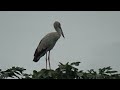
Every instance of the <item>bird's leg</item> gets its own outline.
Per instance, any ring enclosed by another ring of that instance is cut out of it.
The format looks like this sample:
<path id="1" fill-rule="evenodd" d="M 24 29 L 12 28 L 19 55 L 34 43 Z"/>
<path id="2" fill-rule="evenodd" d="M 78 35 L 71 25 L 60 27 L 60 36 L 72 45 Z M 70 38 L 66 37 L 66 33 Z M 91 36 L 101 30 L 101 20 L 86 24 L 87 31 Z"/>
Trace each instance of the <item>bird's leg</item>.
<path id="1" fill-rule="evenodd" d="M 47 68 L 47 51 L 46 53 L 46 70 Z"/>
<path id="2" fill-rule="evenodd" d="M 49 52 L 48 59 L 49 63 L 49 67 L 51 70 L 50 61 L 50 50 Z"/>

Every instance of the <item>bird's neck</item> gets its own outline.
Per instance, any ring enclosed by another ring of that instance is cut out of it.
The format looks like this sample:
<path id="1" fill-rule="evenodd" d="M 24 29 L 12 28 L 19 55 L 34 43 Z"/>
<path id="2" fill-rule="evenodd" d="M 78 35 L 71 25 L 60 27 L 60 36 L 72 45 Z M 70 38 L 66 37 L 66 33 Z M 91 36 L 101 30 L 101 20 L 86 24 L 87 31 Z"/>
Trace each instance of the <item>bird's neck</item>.
<path id="1" fill-rule="evenodd" d="M 59 35 L 60 37 L 62 32 L 60 28 L 56 28 L 56 30 Z"/>

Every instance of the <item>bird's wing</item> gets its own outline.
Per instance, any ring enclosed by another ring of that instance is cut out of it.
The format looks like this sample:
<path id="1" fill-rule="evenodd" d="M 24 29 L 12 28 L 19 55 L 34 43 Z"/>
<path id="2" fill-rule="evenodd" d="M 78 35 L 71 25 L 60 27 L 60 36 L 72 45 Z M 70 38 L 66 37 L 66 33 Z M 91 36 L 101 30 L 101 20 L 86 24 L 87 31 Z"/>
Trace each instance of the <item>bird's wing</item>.
<path id="1" fill-rule="evenodd" d="M 45 55 L 46 51 L 48 48 L 49 47 L 45 47 L 43 46 L 42 48 L 38 48 L 42 46 L 41 41 L 40 43 L 36 49 L 34 54 L 34 58 L 33 61 L 36 62 L 43 56 Z"/>
<path id="2" fill-rule="evenodd" d="M 46 48 L 42 48 L 39 52 L 38 47 L 35 51 L 34 56 L 36 56 L 40 55 L 46 51 L 47 50 L 47 46 Z"/>
<path id="3" fill-rule="evenodd" d="M 40 42 L 38 46 L 35 51 L 34 56 L 41 56 L 39 55 L 44 54 L 48 47 L 47 45 L 42 42 L 43 40 L 44 42 L 44 37 Z"/>
<path id="4" fill-rule="evenodd" d="M 51 45 L 54 46 L 53 41 L 52 43 L 53 37 L 51 39 L 51 35 L 55 32 L 51 32 L 53 33 L 50 33 L 43 37 L 35 51 L 34 56 L 34 61 L 38 61 L 39 58 L 45 55 L 46 51 L 52 48 L 51 46 L 50 48 Z M 47 42 L 49 43 L 46 43 Z"/>
<path id="5" fill-rule="evenodd" d="M 38 46 L 35 51 L 34 56 L 38 56 L 37 55 L 39 52 L 38 48 L 40 45 L 42 41 L 43 40 L 41 40 Z"/>
<path id="6" fill-rule="evenodd" d="M 38 51 L 36 48 L 34 55 L 35 57 L 37 55 Z"/>

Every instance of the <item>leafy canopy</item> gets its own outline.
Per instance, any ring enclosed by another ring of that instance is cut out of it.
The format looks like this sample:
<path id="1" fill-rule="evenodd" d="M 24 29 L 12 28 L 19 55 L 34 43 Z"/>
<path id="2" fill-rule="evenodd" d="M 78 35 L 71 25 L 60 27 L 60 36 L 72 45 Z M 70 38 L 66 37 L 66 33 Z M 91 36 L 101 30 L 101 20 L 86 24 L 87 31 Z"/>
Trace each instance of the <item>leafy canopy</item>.
<path id="1" fill-rule="evenodd" d="M 111 70 L 113 69 L 110 66 L 102 68 L 101 68 L 97 71 L 96 71 L 93 69 L 87 70 L 87 72 L 85 72 L 82 70 L 77 70 L 79 69 L 75 67 L 79 66 L 80 62 L 75 62 L 71 63 L 67 62 L 66 64 L 60 63 L 59 62 L 58 68 L 57 68 L 54 70 L 41 69 L 40 71 L 33 70 L 33 73 L 31 74 L 24 73 L 24 72 L 26 69 L 19 67 L 13 67 L 4 71 L 3 72 L 0 68 L 0 79 L 6 79 L 10 78 L 19 79 L 120 79 L 120 73 L 119 75 L 118 71 Z"/>

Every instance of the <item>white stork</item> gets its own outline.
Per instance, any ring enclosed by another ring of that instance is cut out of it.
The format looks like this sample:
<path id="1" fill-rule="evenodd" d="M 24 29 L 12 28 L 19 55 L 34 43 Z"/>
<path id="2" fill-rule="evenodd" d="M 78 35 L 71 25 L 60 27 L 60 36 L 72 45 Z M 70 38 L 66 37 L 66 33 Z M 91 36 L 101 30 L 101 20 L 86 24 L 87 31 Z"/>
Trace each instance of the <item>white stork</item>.
<path id="1" fill-rule="evenodd" d="M 53 24 L 56 31 L 57 32 L 52 32 L 47 34 L 47 35 L 43 37 L 38 46 L 36 50 L 35 49 L 34 57 L 33 61 L 36 62 L 38 62 L 40 58 L 46 54 L 46 70 L 47 68 L 47 59 L 49 63 L 49 67 L 51 70 L 50 61 L 50 50 L 53 49 L 53 48 L 57 41 L 60 37 L 62 35 L 65 39 L 63 32 L 61 28 L 61 24 L 57 21 L 55 21 L 54 24 Z M 48 58 L 47 56 L 47 52 L 49 51 Z"/>

